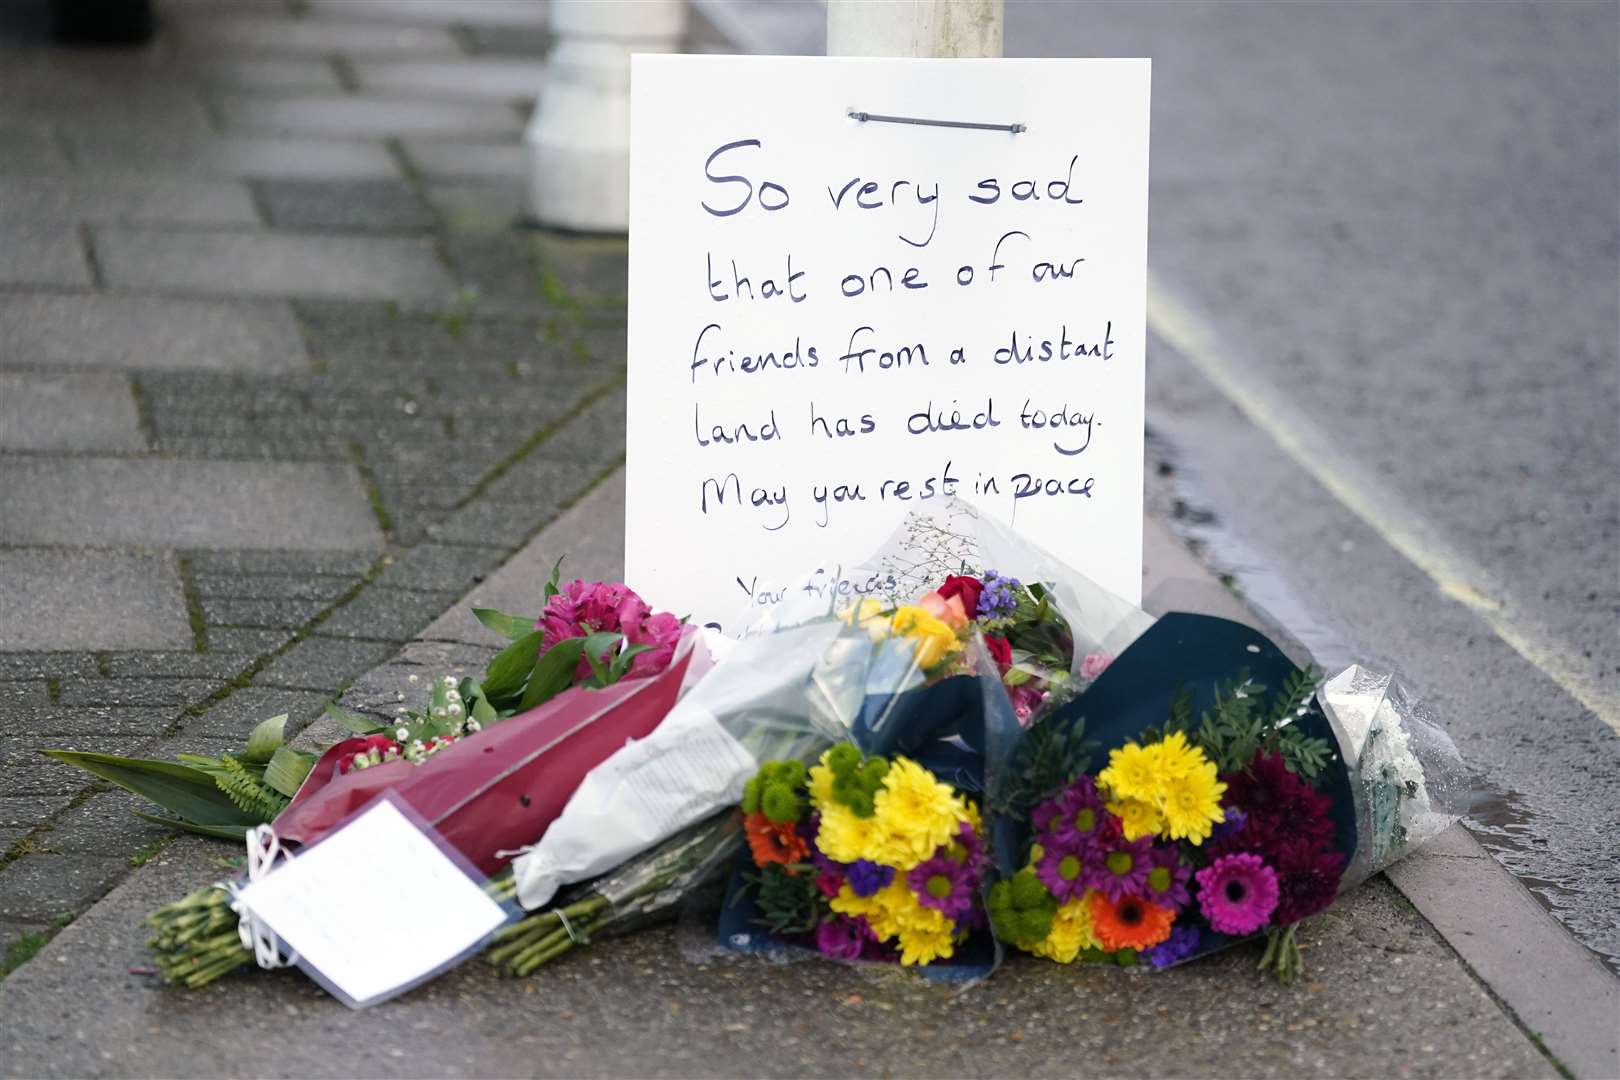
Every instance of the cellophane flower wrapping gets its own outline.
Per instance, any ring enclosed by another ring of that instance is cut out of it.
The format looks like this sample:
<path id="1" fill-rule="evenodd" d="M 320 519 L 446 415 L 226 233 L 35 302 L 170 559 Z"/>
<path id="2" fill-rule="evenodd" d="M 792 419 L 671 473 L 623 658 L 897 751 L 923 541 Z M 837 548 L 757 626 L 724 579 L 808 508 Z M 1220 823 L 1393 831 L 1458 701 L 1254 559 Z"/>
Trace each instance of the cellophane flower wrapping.
<path id="1" fill-rule="evenodd" d="M 281 841 L 309 846 L 342 825 L 384 791 L 392 792 L 449 844 L 487 875 L 504 866 L 511 852 L 542 834 L 562 810 L 567 796 L 576 782 L 628 740 L 652 733 L 670 711 L 691 671 L 710 663 L 697 628 L 686 629 L 668 666 L 654 676 L 625 679 L 601 689 L 571 688 L 534 709 L 484 728 L 418 765 L 398 758 L 364 770 L 341 771 L 341 762 L 363 739 L 347 739 L 327 749 L 274 825 Z"/>
<path id="2" fill-rule="evenodd" d="M 1396 676 L 1354 664 L 1324 683 L 1317 698 L 1334 727 L 1353 779 L 1358 841 L 1355 854 L 1343 877 L 1341 892 L 1389 866 L 1419 845 L 1447 829 L 1467 813 L 1471 799 L 1471 782 L 1459 751 L 1418 699 L 1408 692 Z"/>

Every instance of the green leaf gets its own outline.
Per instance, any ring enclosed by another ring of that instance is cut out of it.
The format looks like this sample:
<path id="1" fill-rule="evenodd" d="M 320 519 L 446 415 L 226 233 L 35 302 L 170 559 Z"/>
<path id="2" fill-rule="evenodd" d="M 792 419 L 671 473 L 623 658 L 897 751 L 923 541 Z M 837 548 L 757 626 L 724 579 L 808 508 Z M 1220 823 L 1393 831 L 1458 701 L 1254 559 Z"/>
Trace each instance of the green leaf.
<path id="1" fill-rule="evenodd" d="M 624 639 L 624 635 L 616 632 L 597 632 L 584 637 L 584 655 L 588 658 L 601 659 L 612 648 Z"/>
<path id="2" fill-rule="evenodd" d="M 519 640 L 534 631 L 536 619 L 512 615 L 489 608 L 475 608 L 472 613 L 485 627 L 502 636 L 514 641 Z"/>
<path id="3" fill-rule="evenodd" d="M 569 638 L 560 641 L 536 660 L 518 707 L 520 711 L 528 710 L 552 698 L 571 684 L 587 638 Z"/>
<path id="4" fill-rule="evenodd" d="M 460 692 L 467 707 L 468 715 L 481 725 L 485 726 L 498 720 L 498 713 L 489 701 L 483 688 L 478 681 L 464 677 L 460 686 Z"/>
<path id="5" fill-rule="evenodd" d="M 269 762 L 264 775 L 264 783 L 274 790 L 290 799 L 294 797 L 315 763 L 316 758 L 312 755 L 284 746 L 277 749 Z"/>
<path id="6" fill-rule="evenodd" d="M 645 644 L 628 645 L 615 658 L 609 669 L 611 678 L 607 681 L 611 683 L 620 680 L 628 670 L 633 659 L 638 655 L 644 652 L 651 651 L 653 646 Z"/>
<path id="7" fill-rule="evenodd" d="M 485 695 L 493 701 L 503 699 L 516 694 L 523 689 L 525 679 L 534 666 L 543 641 L 543 634 L 538 631 L 532 631 L 505 648 L 492 659 L 486 669 L 482 683 Z"/>
<path id="8" fill-rule="evenodd" d="M 381 730 L 381 726 L 372 719 L 351 712 L 342 708 L 335 703 L 328 703 L 325 707 L 325 713 L 355 735 L 368 735 Z"/>
<path id="9" fill-rule="evenodd" d="M 230 826 L 203 825 L 181 819 L 146 813 L 136 810 L 132 812 L 135 816 L 164 827 L 185 831 L 217 839 L 236 842 L 241 845 L 245 840 L 246 833 L 251 826 L 234 827 Z"/>
<path id="10" fill-rule="evenodd" d="M 226 794 L 217 787 L 212 775 L 201 768 L 171 762 L 67 750 L 44 750 L 45 755 L 82 769 L 153 801 L 190 824 L 247 828 L 261 822 L 237 808 Z"/>
<path id="11" fill-rule="evenodd" d="M 242 763 L 261 765 L 267 763 L 275 752 L 285 744 L 285 725 L 288 719 L 288 714 L 282 714 L 260 722 L 252 731 L 249 736 L 246 749 L 237 756 Z"/>
<path id="12" fill-rule="evenodd" d="M 559 556 L 552 569 L 545 588 L 545 598 L 547 602 L 553 596 L 560 592 L 560 569 L 564 556 Z"/>

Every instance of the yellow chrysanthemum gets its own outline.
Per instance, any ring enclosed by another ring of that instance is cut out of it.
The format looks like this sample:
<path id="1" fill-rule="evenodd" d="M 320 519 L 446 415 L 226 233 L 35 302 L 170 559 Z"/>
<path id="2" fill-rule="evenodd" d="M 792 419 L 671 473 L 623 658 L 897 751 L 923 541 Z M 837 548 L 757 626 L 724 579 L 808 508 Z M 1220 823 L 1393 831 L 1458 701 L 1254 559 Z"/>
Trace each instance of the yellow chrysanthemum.
<path id="1" fill-rule="evenodd" d="M 900 868 L 906 868 L 927 857 L 957 831 L 960 805 L 951 788 L 937 779 L 926 769 L 905 757 L 896 757 L 892 762 L 874 799 L 875 839 L 885 852 L 892 852 L 900 858 L 875 860 Z M 828 852 L 830 856 L 841 861 L 847 861 Z"/>
<path id="2" fill-rule="evenodd" d="M 890 634 L 890 620 L 884 617 L 882 603 L 874 598 L 865 598 L 856 605 L 852 605 L 845 614 L 846 620 L 852 625 L 863 629 L 873 641 L 881 641 Z"/>
<path id="3" fill-rule="evenodd" d="M 829 800 L 820 805 L 820 821 L 816 844 L 821 853 L 836 861 L 848 863 L 873 858 L 874 837 L 876 832 L 875 818 L 862 818 L 840 803 Z"/>
<path id="4" fill-rule="evenodd" d="M 852 917 L 864 917 L 879 941 L 886 941 L 899 931 L 899 926 L 892 911 L 883 903 L 878 895 L 863 898 L 855 895 L 846 882 L 837 894 L 829 900 L 829 907 L 836 913 Z"/>
<path id="5" fill-rule="evenodd" d="M 982 817 L 978 807 L 971 799 L 961 798 L 959 802 L 959 820 L 968 822 L 976 835 L 982 835 L 983 831 Z"/>
<path id="6" fill-rule="evenodd" d="M 1051 930 L 1046 938 L 1030 947 L 1030 952 L 1064 964 L 1072 962 L 1083 949 L 1100 946 L 1093 929 L 1088 892 L 1086 896 L 1071 900 L 1058 909 L 1053 918 Z"/>
<path id="7" fill-rule="evenodd" d="M 1159 834 L 1164 824 L 1158 806 L 1154 803 L 1132 798 L 1127 798 L 1106 804 L 1106 809 L 1121 819 L 1122 829 L 1127 840 L 1134 840 L 1143 836 Z"/>
<path id="8" fill-rule="evenodd" d="M 833 803 L 832 788 L 835 777 L 833 771 L 828 765 L 828 753 L 824 753 L 820 759 L 819 763 L 808 770 L 808 790 L 813 806 L 819 810 Z"/>
<path id="9" fill-rule="evenodd" d="M 1188 744 L 1184 733 L 1177 731 L 1170 734 L 1148 748 L 1155 759 L 1161 788 L 1171 780 L 1184 776 L 1208 763 L 1201 748 Z"/>
<path id="10" fill-rule="evenodd" d="M 913 641 L 917 664 L 926 670 L 936 667 L 960 646 L 955 630 L 920 607 L 904 605 L 895 612 L 891 624 L 894 632 Z"/>
<path id="11" fill-rule="evenodd" d="M 1210 836 L 1213 826 L 1224 820 L 1224 812 L 1219 802 L 1226 789 L 1226 784 L 1218 780 L 1215 765 L 1207 763 L 1169 781 L 1166 787 L 1163 803 L 1164 833 L 1173 839 L 1187 839 L 1197 846 Z"/>
<path id="12" fill-rule="evenodd" d="M 1159 794 L 1160 766 L 1160 755 L 1134 743 L 1110 751 L 1108 766 L 1097 775 L 1097 782 L 1108 789 L 1118 799 L 1134 799 L 1149 803 L 1155 802 Z"/>
<path id="13" fill-rule="evenodd" d="M 898 941 L 901 953 L 900 962 L 906 966 L 927 964 L 937 959 L 948 959 L 953 955 L 955 941 L 951 930 L 933 931 L 902 929 Z"/>

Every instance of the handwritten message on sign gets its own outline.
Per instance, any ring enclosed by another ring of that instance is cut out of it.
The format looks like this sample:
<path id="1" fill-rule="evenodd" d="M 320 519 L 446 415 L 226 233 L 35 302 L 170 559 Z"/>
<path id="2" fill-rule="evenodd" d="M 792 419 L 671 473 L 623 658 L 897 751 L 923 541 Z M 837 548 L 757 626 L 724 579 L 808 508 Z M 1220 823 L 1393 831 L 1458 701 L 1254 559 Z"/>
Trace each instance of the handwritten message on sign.
<path id="1" fill-rule="evenodd" d="M 771 605 L 793 588 L 854 597 L 872 586 L 843 575 L 880 545 L 906 512 L 955 494 L 994 514 L 1124 597 L 1140 593 L 1149 84 L 1148 60 L 933 60 L 640 56 L 633 59 L 626 577 L 658 606 L 736 630 L 748 609 Z M 850 112 L 1027 126 L 1021 133 L 852 120 Z"/>

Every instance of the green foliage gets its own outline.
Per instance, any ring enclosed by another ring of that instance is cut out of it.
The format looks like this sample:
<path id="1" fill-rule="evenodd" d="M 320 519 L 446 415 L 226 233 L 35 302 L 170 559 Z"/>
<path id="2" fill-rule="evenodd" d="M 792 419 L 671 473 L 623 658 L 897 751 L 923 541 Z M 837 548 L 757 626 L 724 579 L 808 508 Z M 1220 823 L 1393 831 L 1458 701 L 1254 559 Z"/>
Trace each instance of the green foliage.
<path id="1" fill-rule="evenodd" d="M 758 774 L 745 785 L 743 808 L 745 813 L 761 812 L 774 824 L 796 823 L 801 820 L 807 806 L 802 790 L 806 776 L 804 764 L 797 759 L 765 761 Z"/>
<path id="2" fill-rule="evenodd" d="M 238 840 L 246 829 L 261 823 L 263 819 L 242 811 L 214 781 L 213 769 L 194 764 L 121 757 L 114 755 L 62 750 L 46 750 L 45 755 L 75 766 L 151 800 L 176 816 L 165 823 L 206 832 L 211 828 L 232 830 Z M 215 759 L 201 758 L 206 763 Z"/>
<path id="3" fill-rule="evenodd" d="M 778 934 L 800 934 L 815 929 L 820 917 L 820 895 L 807 868 L 770 864 L 746 879 L 757 891 L 757 902 L 761 917 L 758 922 Z"/>
<path id="4" fill-rule="evenodd" d="M 216 784 L 240 810 L 261 822 L 268 823 L 277 816 L 290 800 L 265 784 L 260 776 L 229 753 L 220 757 L 220 768 L 212 775 Z"/>
<path id="5" fill-rule="evenodd" d="M 488 608 L 473 608 L 473 614 L 486 628 L 512 641 L 517 641 L 534 631 L 536 619 L 522 616 L 516 616 Z"/>
<path id="6" fill-rule="evenodd" d="M 1036 804 L 1069 783 L 1078 775 L 1089 772 L 1096 744 L 1085 736 L 1085 717 L 1078 717 L 1063 731 L 1050 711 L 1030 727 L 1008 763 L 1008 774 L 994 800 L 993 808 L 999 813 L 1025 818 Z"/>
<path id="7" fill-rule="evenodd" d="M 1246 769 L 1258 752 L 1279 752 L 1288 768 L 1309 780 L 1316 778 L 1331 759 L 1332 749 L 1326 740 L 1306 735 L 1291 723 L 1305 710 L 1320 681 L 1320 673 L 1311 666 L 1288 677 L 1279 693 L 1267 700 L 1265 686 L 1254 681 L 1245 669 L 1227 683 L 1217 686 L 1212 707 L 1201 714 L 1195 724 L 1191 716 L 1190 693 L 1185 691 L 1173 704 L 1164 732 L 1146 732 L 1143 737 L 1150 740 L 1175 731 L 1184 732 L 1190 741 L 1201 747 L 1222 774 Z"/>
<path id="8" fill-rule="evenodd" d="M 0 962 L 0 978 L 3 978 L 30 960 L 48 943 L 49 939 L 46 935 L 35 932 L 27 932 L 12 942 Z"/>
<path id="9" fill-rule="evenodd" d="M 829 750 L 827 765 L 834 775 L 831 791 L 832 798 L 860 817 L 871 817 L 875 812 L 875 795 L 880 788 L 889 768 L 888 760 L 878 755 L 863 760 L 858 749 L 851 744 L 841 743 Z"/>
<path id="10" fill-rule="evenodd" d="M 1025 948 L 1035 945 L 1050 933 L 1053 918 L 1059 906 L 1055 897 L 1047 890 L 1033 870 L 1026 868 L 1009 879 L 997 882 L 989 891 L 986 904 L 993 930 L 1000 939 Z"/>

